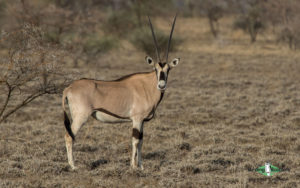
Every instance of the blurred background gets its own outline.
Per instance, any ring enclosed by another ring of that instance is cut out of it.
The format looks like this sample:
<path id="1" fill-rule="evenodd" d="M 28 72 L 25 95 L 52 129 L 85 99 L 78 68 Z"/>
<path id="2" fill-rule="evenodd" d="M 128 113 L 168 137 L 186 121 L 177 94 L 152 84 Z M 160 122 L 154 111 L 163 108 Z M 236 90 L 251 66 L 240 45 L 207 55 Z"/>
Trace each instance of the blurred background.
<path id="1" fill-rule="evenodd" d="M 183 26 L 177 25 L 183 30 L 187 28 L 201 29 L 206 28 L 208 33 L 204 33 L 198 38 L 204 38 L 211 43 L 218 40 L 225 45 L 239 39 L 243 40 L 241 34 L 235 31 L 242 30 L 247 37 L 246 44 L 254 43 L 258 41 L 266 43 L 275 43 L 279 45 L 286 45 L 291 49 L 297 49 L 299 45 L 299 14 L 300 2 L 292 0 L 155 0 L 151 1 L 141 0 L 21 0 L 14 0 L 8 1 L 0 0 L 0 28 L 2 32 L 2 41 L 4 33 L 16 31 L 26 26 L 33 30 L 39 27 L 43 42 L 54 44 L 71 53 L 70 57 L 75 67 L 81 62 L 90 63 L 95 63 L 100 56 L 112 50 L 119 48 L 130 48 L 153 55 L 153 42 L 148 25 L 147 15 L 151 16 L 155 23 L 155 30 L 160 46 L 163 50 L 168 40 L 169 27 L 176 12 L 179 12 L 179 18 L 191 22 Z M 188 35 L 181 36 L 175 33 L 171 50 L 176 50 L 174 46 L 180 46 Z M 205 18 L 205 24 L 197 25 L 197 21 L 201 23 Z"/>

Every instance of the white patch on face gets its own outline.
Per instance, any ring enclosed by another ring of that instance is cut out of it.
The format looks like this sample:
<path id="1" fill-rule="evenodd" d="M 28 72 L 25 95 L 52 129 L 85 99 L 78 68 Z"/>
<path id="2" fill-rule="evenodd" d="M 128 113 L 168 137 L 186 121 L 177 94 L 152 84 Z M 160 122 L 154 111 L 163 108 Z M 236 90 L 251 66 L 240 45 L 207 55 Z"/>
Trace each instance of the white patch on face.
<path id="1" fill-rule="evenodd" d="M 166 83 L 164 80 L 160 80 L 158 84 L 160 85 L 158 86 L 164 87 Z"/>
<path id="2" fill-rule="evenodd" d="M 166 87 L 166 82 L 164 80 L 160 80 L 158 83 L 157 87 L 159 88 L 157 89 L 164 90 Z"/>

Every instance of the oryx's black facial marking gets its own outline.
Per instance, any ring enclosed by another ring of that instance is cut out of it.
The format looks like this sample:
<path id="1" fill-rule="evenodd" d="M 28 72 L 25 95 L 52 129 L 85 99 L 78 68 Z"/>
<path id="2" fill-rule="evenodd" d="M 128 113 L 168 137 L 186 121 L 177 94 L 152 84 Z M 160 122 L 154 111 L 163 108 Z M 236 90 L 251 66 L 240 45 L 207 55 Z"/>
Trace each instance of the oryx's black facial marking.
<path id="1" fill-rule="evenodd" d="M 154 65 L 154 66 L 156 73 L 158 84 L 157 82 L 157 87 L 160 91 L 164 91 L 166 89 L 167 85 L 167 80 L 169 71 L 171 68 L 169 64 L 165 62 L 159 62 L 155 64 Z"/>
<path id="2" fill-rule="evenodd" d="M 164 72 L 160 72 L 159 80 L 166 80 L 166 76 Z"/>
<path id="3" fill-rule="evenodd" d="M 166 64 L 167 63 L 162 63 L 160 62 L 158 63 L 161 68 L 163 68 Z"/>
<path id="4" fill-rule="evenodd" d="M 134 128 L 133 127 L 132 133 L 132 137 L 133 137 L 140 140 L 143 139 L 143 132 L 140 132 L 138 129 Z"/>
<path id="5" fill-rule="evenodd" d="M 169 66 L 167 70 L 167 76 L 169 74 L 170 68 Z"/>

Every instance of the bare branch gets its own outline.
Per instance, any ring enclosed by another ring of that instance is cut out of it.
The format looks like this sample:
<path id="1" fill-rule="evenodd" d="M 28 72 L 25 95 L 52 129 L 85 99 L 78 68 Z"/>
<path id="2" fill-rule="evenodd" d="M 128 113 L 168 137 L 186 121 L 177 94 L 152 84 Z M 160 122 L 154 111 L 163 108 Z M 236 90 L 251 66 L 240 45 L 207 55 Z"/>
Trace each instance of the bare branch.
<path id="1" fill-rule="evenodd" d="M 18 32 L 14 32 L 14 34 L 8 34 L 7 37 L 2 45 L 7 52 L 6 56 L 1 55 L 0 67 L 1 67 L 0 71 L 4 73 L 0 83 L 0 87 L 4 92 L 0 94 L 1 103 L 0 114 L 0 123 L 2 122 L 14 113 L 34 100 L 39 97 L 46 94 L 55 94 L 60 93 L 65 86 L 72 80 L 71 75 L 64 71 L 61 65 L 62 63 L 64 51 L 61 49 L 57 49 L 57 46 L 49 44 L 43 37 L 43 33 L 41 28 L 26 23 Z"/>
<path id="2" fill-rule="evenodd" d="M 44 94 L 46 93 L 38 93 L 34 95 L 32 95 L 26 98 L 23 102 L 19 104 L 9 111 L 2 116 L 0 118 L 0 123 L 1 123 L 11 115 L 21 108 L 25 106 L 32 101 L 38 97 L 43 95 Z"/>
<path id="3" fill-rule="evenodd" d="M 5 101 L 0 112 L 0 116 L 1 118 L 9 102 L 11 95 L 11 94 L 13 90 L 7 81 L 6 80 L 5 85 L 6 85 L 8 90 L 7 93 Z"/>

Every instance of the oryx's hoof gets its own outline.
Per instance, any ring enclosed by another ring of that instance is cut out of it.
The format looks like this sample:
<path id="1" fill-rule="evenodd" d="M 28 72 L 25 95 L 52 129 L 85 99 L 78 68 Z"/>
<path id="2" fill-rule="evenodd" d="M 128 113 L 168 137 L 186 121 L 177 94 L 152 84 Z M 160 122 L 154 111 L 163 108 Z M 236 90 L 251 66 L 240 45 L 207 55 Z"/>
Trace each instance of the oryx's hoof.
<path id="1" fill-rule="evenodd" d="M 144 170 L 144 169 L 143 165 L 140 165 L 139 168 L 140 170 Z"/>
<path id="2" fill-rule="evenodd" d="M 72 166 L 71 165 L 71 170 L 75 171 L 76 169 L 77 171 L 78 167 Z"/>
<path id="3" fill-rule="evenodd" d="M 132 165 L 130 165 L 132 169 L 137 169 L 138 168 L 137 164 L 133 163 L 130 164 Z"/>
<path id="4" fill-rule="evenodd" d="M 140 166 L 136 165 L 131 165 L 131 168 L 134 170 L 144 170 L 144 169 L 143 165 L 138 165 Z"/>

